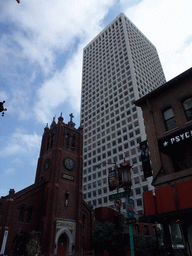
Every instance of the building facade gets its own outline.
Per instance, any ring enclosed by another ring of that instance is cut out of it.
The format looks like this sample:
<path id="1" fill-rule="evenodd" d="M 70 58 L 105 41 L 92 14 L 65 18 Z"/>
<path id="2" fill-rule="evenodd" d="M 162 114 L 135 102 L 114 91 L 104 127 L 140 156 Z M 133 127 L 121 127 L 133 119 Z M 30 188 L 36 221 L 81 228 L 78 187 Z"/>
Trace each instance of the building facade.
<path id="1" fill-rule="evenodd" d="M 0 254 L 11 255 L 26 255 L 26 245 L 31 239 L 35 239 L 41 248 L 41 254 L 46 255 L 66 255 L 66 252 L 77 252 L 90 250 L 93 224 L 92 209 L 87 205 L 83 199 L 82 190 L 82 178 L 83 160 L 82 153 L 83 133 L 82 128 L 75 129 L 71 114 L 71 121 L 65 124 L 61 115 L 58 119 L 58 124 L 54 119 L 49 129 L 47 126 L 44 131 L 34 184 L 16 193 L 12 188 L 8 195 L 0 198 L 0 242 L 1 250 Z"/>
<path id="2" fill-rule="evenodd" d="M 184 244 L 187 251 L 188 255 L 192 255 L 192 221 L 191 217 L 192 211 L 192 199 L 191 197 L 192 189 L 192 113 L 192 68 L 181 74 L 135 102 L 136 105 L 142 108 L 146 131 L 153 171 L 153 184 L 156 190 L 143 193 L 145 215 L 139 219 L 142 221 L 157 222 L 162 224 L 164 229 L 165 239 L 164 243 L 168 251 L 173 255 L 172 248 L 177 234 L 176 229 L 180 228 Z"/>
<path id="3" fill-rule="evenodd" d="M 151 189 L 151 178 L 146 179 L 144 176 L 140 159 L 139 144 L 145 137 L 144 125 L 140 109 L 134 106 L 133 102 L 137 99 L 165 82 L 165 78 L 156 49 L 153 45 L 136 27 L 124 14 L 121 14 L 113 21 L 97 36 L 84 48 L 83 55 L 82 89 L 81 108 L 81 124 L 84 129 L 84 138 L 83 155 L 84 159 L 83 188 L 84 199 L 94 207 L 107 206 L 114 207 L 113 201 L 109 201 L 108 195 L 112 193 L 117 193 L 114 191 L 110 192 L 108 188 L 108 172 L 114 168 L 114 162 L 118 165 L 123 162 L 124 157 L 132 166 L 132 195 L 135 200 L 135 211 L 139 214 L 143 214 L 142 196 L 142 192 Z M 123 209 L 125 209 L 125 204 L 123 201 Z M 107 163 L 106 165 L 101 163 Z"/>

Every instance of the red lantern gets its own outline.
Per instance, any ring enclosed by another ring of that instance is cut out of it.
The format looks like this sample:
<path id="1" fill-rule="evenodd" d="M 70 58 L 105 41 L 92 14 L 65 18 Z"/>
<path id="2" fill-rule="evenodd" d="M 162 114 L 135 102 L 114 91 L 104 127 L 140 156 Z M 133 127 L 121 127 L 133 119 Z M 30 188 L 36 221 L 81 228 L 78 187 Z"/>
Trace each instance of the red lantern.
<path id="1" fill-rule="evenodd" d="M 130 169 L 131 171 L 132 166 L 130 166 L 130 164 L 125 161 L 125 158 L 123 164 L 120 164 L 120 168 L 119 168 L 121 173 L 122 181 L 122 187 L 123 187 L 125 191 L 130 190 L 132 184 L 131 179 L 131 174 Z"/>

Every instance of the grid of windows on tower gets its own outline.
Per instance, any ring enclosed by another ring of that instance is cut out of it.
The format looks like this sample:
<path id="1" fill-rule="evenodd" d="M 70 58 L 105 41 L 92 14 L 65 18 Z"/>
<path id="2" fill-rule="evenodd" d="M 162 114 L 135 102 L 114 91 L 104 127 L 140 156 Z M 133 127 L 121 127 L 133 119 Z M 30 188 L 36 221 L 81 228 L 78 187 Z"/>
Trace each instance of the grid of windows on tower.
<path id="1" fill-rule="evenodd" d="M 138 211 L 142 212 L 142 192 L 149 190 L 149 182 L 144 178 L 141 164 L 139 144 L 145 134 L 143 120 L 139 109 L 132 103 L 138 98 L 164 83 L 165 79 L 156 49 L 149 41 L 124 15 L 121 15 L 105 29 L 84 49 L 83 58 L 82 94 L 81 105 L 81 122 L 84 132 L 84 177 L 83 182 L 84 198 L 87 202 L 95 207 L 106 205 L 114 207 L 113 202 L 109 201 L 108 196 L 109 194 L 107 176 L 110 169 L 114 167 L 114 163 L 122 163 L 124 158 L 133 166 L 131 173 L 132 175 L 132 195 L 135 199 L 135 206 Z M 107 166 L 99 165 L 103 162 L 107 162 Z M 122 208 L 125 209 L 125 203 Z"/>

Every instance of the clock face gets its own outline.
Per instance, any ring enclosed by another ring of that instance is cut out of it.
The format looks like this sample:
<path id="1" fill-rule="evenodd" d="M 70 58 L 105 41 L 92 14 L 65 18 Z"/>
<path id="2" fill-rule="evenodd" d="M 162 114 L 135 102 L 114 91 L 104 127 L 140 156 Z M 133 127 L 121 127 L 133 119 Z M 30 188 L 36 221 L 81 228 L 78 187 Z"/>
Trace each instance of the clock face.
<path id="1" fill-rule="evenodd" d="M 45 160 L 44 165 L 44 170 L 48 170 L 49 166 L 50 168 L 51 163 L 51 159 L 49 158 Z"/>
<path id="2" fill-rule="evenodd" d="M 75 163 L 73 159 L 68 157 L 66 157 L 63 161 L 64 166 L 67 170 L 72 171 L 74 169 L 75 165 Z"/>

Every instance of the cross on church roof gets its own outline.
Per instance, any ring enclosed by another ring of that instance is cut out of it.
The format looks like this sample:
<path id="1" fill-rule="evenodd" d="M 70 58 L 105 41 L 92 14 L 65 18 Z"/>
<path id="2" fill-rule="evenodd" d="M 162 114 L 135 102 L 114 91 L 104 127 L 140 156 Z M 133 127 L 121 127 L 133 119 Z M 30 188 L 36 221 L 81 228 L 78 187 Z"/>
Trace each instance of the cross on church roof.
<path id="1" fill-rule="evenodd" d="M 70 122 L 72 122 L 72 118 L 74 118 L 73 114 L 72 113 L 68 116 L 70 116 Z"/>

